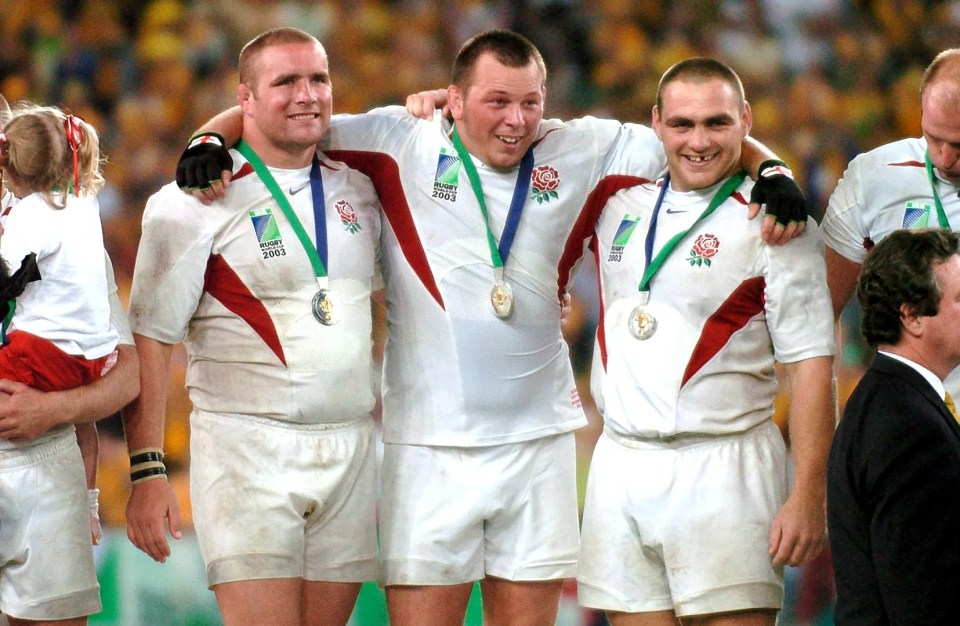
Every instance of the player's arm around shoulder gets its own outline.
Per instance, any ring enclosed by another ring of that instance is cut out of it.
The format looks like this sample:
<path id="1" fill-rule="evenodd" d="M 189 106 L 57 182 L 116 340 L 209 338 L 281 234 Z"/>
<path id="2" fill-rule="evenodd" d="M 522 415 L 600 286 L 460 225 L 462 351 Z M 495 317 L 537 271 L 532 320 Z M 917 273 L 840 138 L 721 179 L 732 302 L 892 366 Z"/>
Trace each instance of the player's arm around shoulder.
<path id="1" fill-rule="evenodd" d="M 442 124 L 442 115 L 439 109 L 427 119 L 412 115 L 402 106 L 392 105 L 376 108 L 361 114 L 337 114 L 332 116 L 330 126 L 321 140 L 320 149 L 326 151 L 344 150 L 378 152 L 395 154 L 399 146 L 410 139 L 421 125 Z"/>
<path id="2" fill-rule="evenodd" d="M 605 137 L 608 132 L 615 129 L 616 133 L 605 157 L 603 165 L 603 176 L 624 175 L 638 177 L 653 181 L 662 177 L 667 172 L 667 162 L 662 143 L 650 127 L 637 123 L 623 123 L 615 122 L 615 127 L 607 125 L 612 120 L 598 120 Z"/>

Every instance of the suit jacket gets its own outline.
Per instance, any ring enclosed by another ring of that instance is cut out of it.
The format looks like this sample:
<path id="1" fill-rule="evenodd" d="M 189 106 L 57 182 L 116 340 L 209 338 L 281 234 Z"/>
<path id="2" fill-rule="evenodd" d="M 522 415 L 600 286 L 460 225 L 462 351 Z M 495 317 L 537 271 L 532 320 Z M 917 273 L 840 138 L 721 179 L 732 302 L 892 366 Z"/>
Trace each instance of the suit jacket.
<path id="1" fill-rule="evenodd" d="M 828 528 L 838 595 L 835 620 L 837 625 L 960 624 L 960 427 L 930 384 L 917 371 L 898 361 L 878 353 L 848 401 L 831 448 L 828 469 Z"/>

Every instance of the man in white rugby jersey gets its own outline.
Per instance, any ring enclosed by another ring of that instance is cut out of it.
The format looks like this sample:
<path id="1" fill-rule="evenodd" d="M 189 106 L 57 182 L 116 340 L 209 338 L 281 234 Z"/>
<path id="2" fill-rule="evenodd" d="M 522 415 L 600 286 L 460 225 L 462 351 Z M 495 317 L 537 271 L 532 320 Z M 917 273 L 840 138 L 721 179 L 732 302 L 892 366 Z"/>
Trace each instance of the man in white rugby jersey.
<path id="1" fill-rule="evenodd" d="M 753 119 L 738 76 L 717 60 L 697 57 L 673 65 L 661 79 L 652 121 L 669 163 L 668 174 L 658 181 L 640 181 L 604 200 L 594 245 L 601 283 L 601 322 L 598 329 L 591 386 L 605 425 L 592 458 L 583 519 L 578 591 L 581 605 L 605 610 L 614 626 L 694 624 L 773 625 L 783 601 L 783 565 L 801 565 L 818 555 L 824 542 L 825 467 L 834 421 L 831 398 L 832 328 L 824 265 L 815 223 L 785 246 L 765 244 L 759 224 L 742 219 L 753 184 L 741 167 L 741 146 Z M 793 489 L 788 490 L 784 439 L 772 418 L 778 386 L 774 364 L 782 362 L 792 389 L 789 426 L 795 468 Z"/>

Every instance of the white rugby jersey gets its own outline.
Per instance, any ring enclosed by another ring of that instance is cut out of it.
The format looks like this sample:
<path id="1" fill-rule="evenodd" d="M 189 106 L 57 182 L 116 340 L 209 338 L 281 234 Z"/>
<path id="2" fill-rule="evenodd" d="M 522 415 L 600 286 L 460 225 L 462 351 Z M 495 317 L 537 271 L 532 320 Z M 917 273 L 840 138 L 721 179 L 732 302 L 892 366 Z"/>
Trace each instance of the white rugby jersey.
<path id="1" fill-rule="evenodd" d="M 119 337 L 118 343 L 131 345 L 134 343 L 127 316 L 119 297 L 112 262 L 104 249 L 104 258 L 106 277 L 107 293 L 110 309 L 110 319 L 113 330 Z M 17 203 L 16 197 L 10 192 L 4 189 L 0 199 L 0 227 L 5 225 L 9 213 Z M 19 268 L 19 263 L 9 264 L 11 272 Z"/>
<path id="2" fill-rule="evenodd" d="M 834 353 L 832 316 L 820 238 L 812 219 L 802 235 L 785 246 L 767 246 L 760 237 L 761 219 L 745 220 L 752 181 L 748 179 L 720 207 L 690 230 L 652 279 L 648 309 L 657 320 L 656 332 L 646 340 L 637 340 L 628 329 L 628 318 L 640 301 L 638 288 L 646 266 L 645 243 L 660 184 L 643 183 L 615 194 L 603 210 L 593 247 L 600 274 L 602 314 L 594 354 L 591 388 L 607 426 L 624 436 L 661 437 L 682 433 L 723 434 L 743 431 L 772 417 L 777 384 L 774 360 L 786 363 Z M 670 238 L 693 224 L 721 184 L 693 192 L 667 191 L 658 219 L 653 249 L 653 258 Z"/>
<path id="3" fill-rule="evenodd" d="M 224 199 L 206 207 L 170 183 L 151 197 L 146 207 L 131 296 L 130 317 L 134 332 L 165 343 L 184 342 L 188 357 L 186 382 L 193 405 L 204 411 L 254 415 L 295 423 L 340 422 L 355 419 L 373 409 L 371 317 L 370 293 L 375 280 L 380 231 L 379 204 L 367 177 L 321 155 L 325 201 L 329 286 L 338 299 L 340 321 L 328 327 L 315 320 L 311 304 L 319 288 L 309 258 L 289 222 L 249 163 L 237 151 L 232 151 L 235 173 Z M 308 168 L 292 170 L 270 169 L 315 246 L 315 225 Z"/>
<path id="4" fill-rule="evenodd" d="M 33 334 L 51 342 L 66 353 L 92 360 L 110 354 L 116 347 L 118 334 L 111 324 L 107 277 L 104 264 L 104 249 L 98 202 L 95 197 L 69 195 L 63 209 L 51 208 L 39 193 L 27 196 L 13 206 L 4 219 L 4 236 L 0 237 L 0 253 L 12 273 L 16 271 L 27 254 L 35 253 L 42 280 L 30 282 L 18 298 L 12 328 Z"/>
<path id="5" fill-rule="evenodd" d="M 530 187 L 504 275 L 516 298 L 511 318 L 496 318 L 490 299 L 494 276 L 481 209 L 451 140 L 451 130 L 438 113 L 429 121 L 413 118 L 400 107 L 386 107 L 361 116 L 336 116 L 325 139 L 329 153 L 368 174 L 379 191 L 384 213 L 383 268 L 387 291 L 388 334 L 384 368 L 384 442 L 391 443 L 461 446 L 479 446 L 530 440 L 572 430 L 586 424 L 560 328 L 560 296 L 583 253 L 601 207 L 589 196 L 603 173 L 623 168 L 653 180 L 666 167 L 661 147 L 651 129 L 591 118 L 565 123 L 552 119 L 540 123 Z M 493 235 L 499 243 L 519 171 L 495 171 L 474 158 L 482 185 Z M 619 178 L 613 177 L 602 185 L 619 185 Z"/>
<path id="6" fill-rule="evenodd" d="M 903 228 L 938 228 L 939 224 L 934 196 L 925 167 L 926 141 L 923 137 L 905 139 L 884 145 L 858 156 L 852 160 L 831 196 L 822 224 L 824 240 L 829 247 L 845 258 L 862 264 L 869 248 L 895 230 Z M 936 188 L 949 224 L 953 230 L 960 230 L 960 188 L 939 178 L 934 168 Z M 944 382 L 951 395 L 960 395 L 960 367 L 952 372 Z"/>
<path id="7" fill-rule="evenodd" d="M 890 143 L 858 156 L 851 161 L 830 198 L 822 224 L 823 236 L 827 245 L 842 256 L 857 263 L 862 263 L 869 248 L 894 230 L 905 228 L 939 228 L 933 193 L 925 167 L 926 140 L 922 138 L 911 138 Z M 951 229 L 960 230 L 960 188 L 935 176 L 937 190 Z"/>

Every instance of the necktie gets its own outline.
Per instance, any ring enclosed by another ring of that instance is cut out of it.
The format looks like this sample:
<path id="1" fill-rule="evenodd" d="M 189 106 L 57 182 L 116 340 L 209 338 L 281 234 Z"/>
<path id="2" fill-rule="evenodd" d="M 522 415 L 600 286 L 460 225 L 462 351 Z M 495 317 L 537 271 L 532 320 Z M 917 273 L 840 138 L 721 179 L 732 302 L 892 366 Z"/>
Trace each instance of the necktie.
<path id="1" fill-rule="evenodd" d="M 945 393 L 944 401 L 949 411 L 956 421 L 960 422 L 960 417 L 958 417 L 957 409 L 955 404 L 952 398 L 949 393 Z"/>

